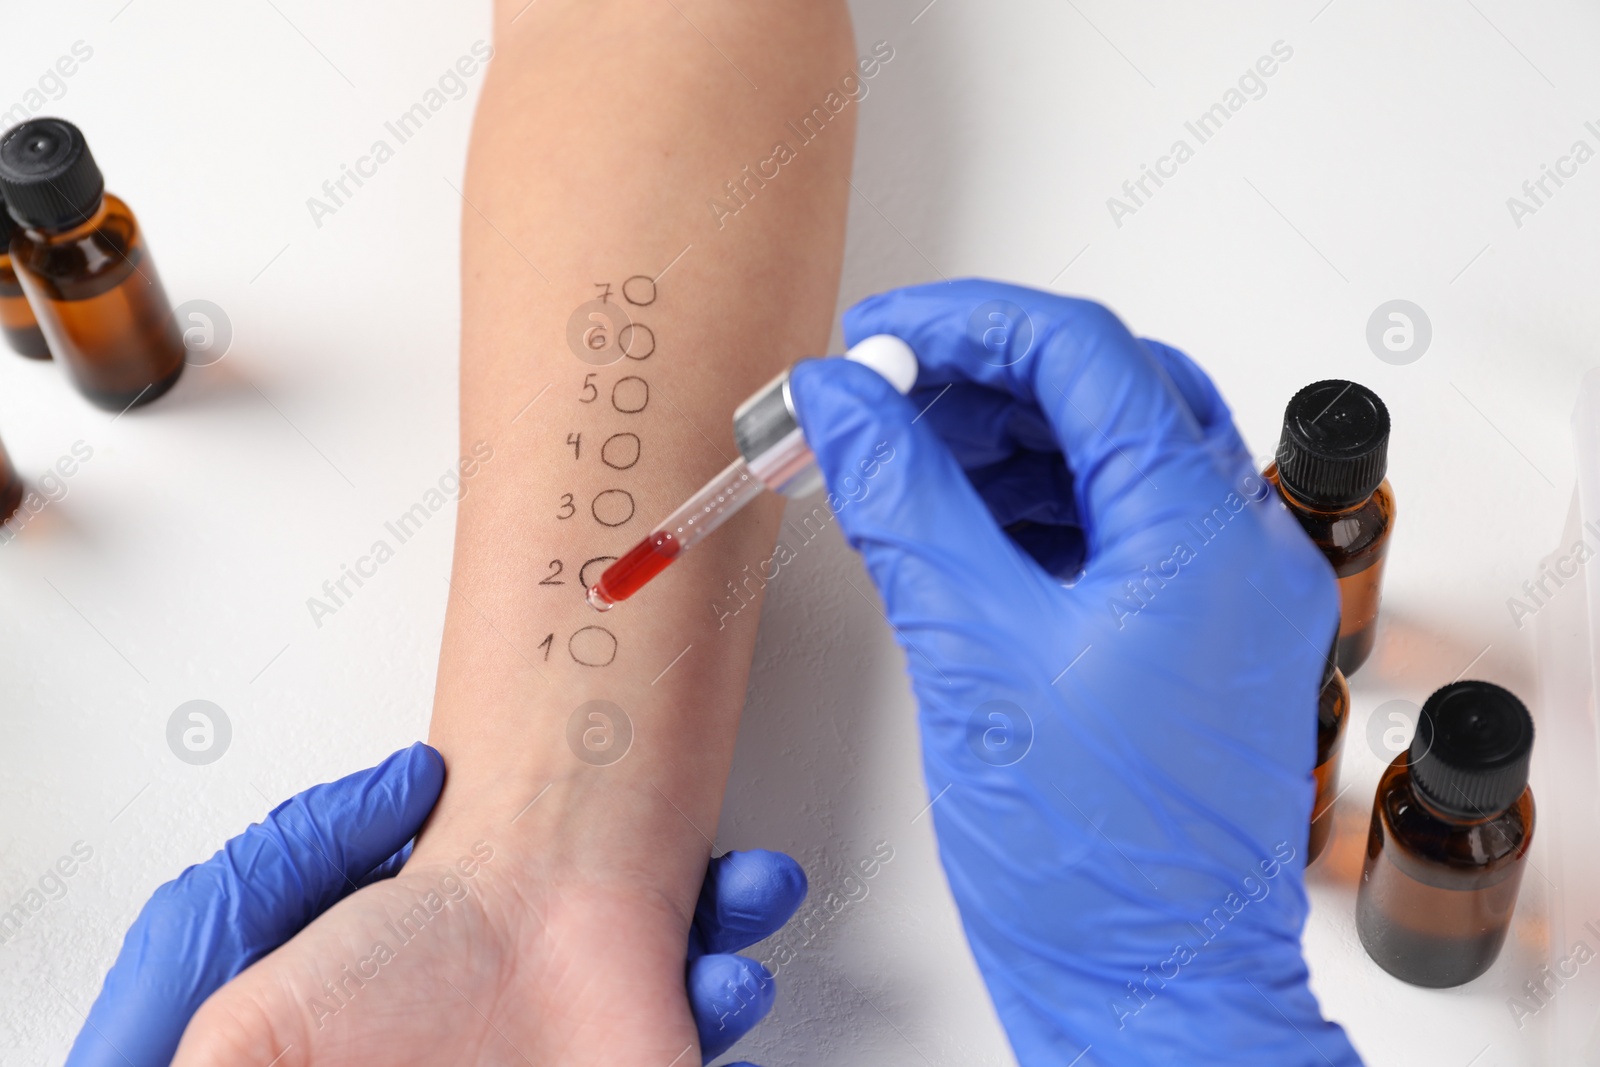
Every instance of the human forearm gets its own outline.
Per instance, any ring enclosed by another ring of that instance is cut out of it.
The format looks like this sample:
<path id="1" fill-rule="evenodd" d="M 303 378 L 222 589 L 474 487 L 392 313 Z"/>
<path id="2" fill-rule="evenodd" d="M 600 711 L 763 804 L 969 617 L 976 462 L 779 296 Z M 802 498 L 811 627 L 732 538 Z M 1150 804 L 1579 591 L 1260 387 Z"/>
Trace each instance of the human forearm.
<path id="1" fill-rule="evenodd" d="M 463 495 L 432 734 L 452 770 L 431 834 L 493 818 L 509 836 L 580 870 L 595 861 L 585 842 L 606 835 L 605 878 L 630 864 L 648 870 L 675 904 L 691 905 L 719 808 L 755 633 L 754 608 L 721 620 L 712 608 L 744 566 L 770 557 L 778 515 L 772 500 L 749 509 L 626 606 L 602 617 L 583 603 L 581 583 L 650 531 L 649 525 L 734 456 L 728 419 L 735 404 L 788 361 L 824 351 L 835 301 L 853 129 L 851 104 L 802 145 L 785 123 L 808 113 L 855 67 L 843 5 L 786 3 L 752 9 L 711 3 L 540 4 L 518 13 L 520 2 L 501 7 L 494 62 L 480 105 L 464 192 L 462 454 L 481 441 L 494 449 Z M 579 758 L 568 744 L 568 722 L 581 705 L 599 698 L 622 708 L 635 734 L 626 759 L 600 768 Z M 633 356 L 604 367 L 582 360 L 568 343 L 568 323 L 579 306 L 601 298 L 636 324 L 624 340 Z M 745 179 L 747 166 L 769 158 L 778 139 L 792 144 L 795 157 L 764 183 Z M 729 180 L 742 180 L 746 204 L 733 217 L 710 210 Z M 545 788 L 538 805 L 508 822 Z"/>
<path id="2" fill-rule="evenodd" d="M 746 565 L 770 557 L 778 518 L 775 501 L 759 501 L 624 607 L 602 616 L 584 603 L 580 581 L 629 546 L 732 455 L 729 420 L 734 405 L 786 362 L 824 350 L 836 295 L 853 124 L 850 107 L 837 112 L 721 225 L 706 205 L 751 163 L 769 158 L 789 119 L 808 113 L 854 66 L 843 3 L 782 0 L 744 7 L 701 0 L 510 0 L 497 11 L 496 53 L 482 96 L 463 193 L 462 495 L 431 735 L 448 767 L 440 800 L 401 873 L 350 894 L 209 998 L 188 1026 L 176 1063 L 338 1067 L 345 1064 L 696 1064 L 754 1023 L 772 1002 L 764 971 L 721 955 L 769 932 L 773 923 L 727 938 L 690 925 L 702 879 L 720 880 L 707 866 L 757 625 L 754 606 L 721 620 L 710 606 Z M 631 354 L 606 367 L 567 334 L 574 312 L 607 291 L 600 315 L 626 310 Z M 590 700 L 610 700 L 633 727 L 624 759 L 618 734 L 568 744 L 573 713 Z M 795 869 L 780 895 L 790 908 L 804 881 Z M 340 879 L 363 880 L 366 870 L 339 866 Z M 710 990 L 690 1012 L 690 989 Z"/>

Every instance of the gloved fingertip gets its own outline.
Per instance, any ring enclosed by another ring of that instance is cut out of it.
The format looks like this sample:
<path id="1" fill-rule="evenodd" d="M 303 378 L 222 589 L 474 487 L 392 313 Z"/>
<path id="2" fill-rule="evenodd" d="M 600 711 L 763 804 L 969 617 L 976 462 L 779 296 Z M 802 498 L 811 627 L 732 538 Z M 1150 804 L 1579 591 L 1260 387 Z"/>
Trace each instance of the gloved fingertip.
<path id="1" fill-rule="evenodd" d="M 768 970 L 755 960 L 733 955 L 707 955 L 689 964 L 687 985 L 690 1003 L 699 1036 L 703 1056 L 708 1060 L 723 1053 L 751 1030 L 770 1012 L 776 997 L 776 982 Z"/>
<path id="2" fill-rule="evenodd" d="M 446 773 L 444 758 L 438 750 L 425 742 L 419 741 L 401 751 L 406 755 L 408 776 L 411 785 L 419 794 L 431 797 L 430 808 L 442 790 Z"/>
<path id="3" fill-rule="evenodd" d="M 784 852 L 763 849 L 727 853 L 723 858 L 739 867 L 759 875 L 763 883 L 763 896 L 774 911 L 783 911 L 784 922 L 803 901 L 808 891 L 808 880 L 803 867 L 791 856 Z"/>
<path id="4" fill-rule="evenodd" d="M 398 829 L 410 827 L 412 832 L 421 825 L 436 803 L 444 785 L 445 771 L 442 755 L 426 743 L 419 741 L 392 753 L 370 770 L 352 775 L 333 784 L 335 788 L 347 785 L 374 799 L 387 797 L 376 810 L 383 812 L 382 818 Z"/>
<path id="5" fill-rule="evenodd" d="M 740 949 L 772 934 L 784 925 L 804 900 L 808 887 L 806 875 L 799 863 L 785 853 L 768 850 L 730 851 L 713 861 L 712 882 L 713 892 L 708 915 L 701 913 L 708 952 L 724 952 Z"/>
<path id="6" fill-rule="evenodd" d="M 391 859 L 420 829 L 440 797 L 445 775 L 442 757 L 421 741 L 396 751 L 375 766 L 300 792 L 274 809 L 262 823 L 229 842 L 224 851 L 248 856 L 265 847 L 285 857 L 283 893 L 312 886 L 316 891 L 302 894 L 314 909 L 302 923 L 347 893 L 352 878 L 366 876 Z"/>
<path id="7" fill-rule="evenodd" d="M 1032 581 L 1046 577 L 1002 532 L 955 457 L 931 423 L 920 420 L 919 407 L 872 369 L 841 358 L 800 363 L 791 372 L 790 387 L 797 419 L 831 493 L 827 502 L 847 542 L 865 555 L 870 576 L 889 603 L 891 621 L 900 613 L 917 614 L 933 603 L 947 611 L 951 596 L 963 597 L 975 608 L 977 591 L 1014 587 L 1017 580 Z M 921 404 L 923 412 L 939 398 Z"/>
<path id="8" fill-rule="evenodd" d="M 790 390 L 805 437 L 827 473 L 831 444 L 865 425 L 893 424 L 899 414 L 906 413 L 909 422 L 909 402 L 875 371 L 849 359 L 806 359 L 791 368 Z"/>
<path id="9" fill-rule="evenodd" d="M 840 391 L 849 396 L 861 399 L 881 397 L 885 394 L 898 395 L 887 379 L 869 366 L 852 360 L 835 357 L 802 359 L 791 369 L 791 390 L 805 387 L 796 383 L 795 378 L 803 379 L 806 384 L 814 385 L 820 381 L 817 387 L 830 391 Z M 796 396 L 797 406 L 801 403 Z"/>

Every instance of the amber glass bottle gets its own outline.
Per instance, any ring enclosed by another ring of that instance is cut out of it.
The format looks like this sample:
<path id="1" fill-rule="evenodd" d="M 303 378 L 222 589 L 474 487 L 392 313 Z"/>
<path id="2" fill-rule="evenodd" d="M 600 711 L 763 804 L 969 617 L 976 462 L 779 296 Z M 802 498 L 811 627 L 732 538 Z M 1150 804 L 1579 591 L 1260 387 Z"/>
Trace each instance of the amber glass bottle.
<path id="1" fill-rule="evenodd" d="M 1316 766 L 1314 772 L 1316 791 L 1306 861 L 1308 865 L 1320 855 L 1330 839 L 1333 823 L 1332 805 L 1337 795 L 1343 743 L 1350 707 L 1350 695 L 1344 676 L 1330 656 L 1319 698 Z"/>
<path id="2" fill-rule="evenodd" d="M 1409 750 L 1398 755 L 1378 783 L 1357 906 L 1357 928 L 1368 954 L 1388 972 L 1412 984 L 1431 987 L 1458 986 L 1484 973 L 1498 956 L 1508 931 L 1534 829 L 1534 801 L 1527 782 L 1534 728 L 1527 709 L 1509 692 L 1488 682 L 1456 682 L 1435 692 L 1424 706 Z"/>
<path id="3" fill-rule="evenodd" d="M 24 497 L 24 486 L 2 443 L 0 443 L 0 524 L 8 521 L 17 511 Z"/>
<path id="4" fill-rule="evenodd" d="M 172 386 L 183 369 L 185 352 L 180 332 L 134 216 L 121 200 L 104 192 L 102 176 L 79 129 L 63 120 L 40 118 L 16 126 L 0 140 L 0 190 L 19 229 L 12 235 L 12 263 L 52 353 L 66 366 L 80 391 L 97 406 L 118 411 L 156 399 Z"/>
<path id="5" fill-rule="evenodd" d="M 1387 408 L 1374 392 L 1354 382 L 1328 379 L 1301 389 L 1287 405 L 1276 460 L 1263 474 L 1276 485 L 1285 504 L 1333 566 L 1339 585 L 1342 606 L 1336 663 L 1347 679 L 1365 662 L 1373 650 L 1385 560 L 1395 515 L 1394 495 L 1385 477 L 1390 423 Z"/>
<path id="6" fill-rule="evenodd" d="M 20 354 L 35 359 L 51 359 L 51 354 L 12 265 L 9 250 L 10 238 L 16 226 L 0 199 L 0 329 L 4 334 L 9 345 Z"/>

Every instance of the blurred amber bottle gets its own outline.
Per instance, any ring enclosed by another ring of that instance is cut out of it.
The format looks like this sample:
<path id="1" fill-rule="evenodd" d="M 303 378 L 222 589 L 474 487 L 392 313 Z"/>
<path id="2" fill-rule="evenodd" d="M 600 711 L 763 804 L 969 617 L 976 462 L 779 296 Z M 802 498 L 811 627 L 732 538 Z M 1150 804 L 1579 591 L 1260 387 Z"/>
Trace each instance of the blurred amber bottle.
<path id="1" fill-rule="evenodd" d="M 155 400 L 173 385 L 184 368 L 184 346 L 167 299 L 133 213 L 121 200 L 104 192 L 103 178 L 79 129 L 60 119 L 38 118 L 14 127 L 0 141 L 0 191 L 17 226 L 10 245 L 13 267 L 54 356 L 66 366 L 79 390 L 96 405 L 116 411 Z"/>
<path id="2" fill-rule="evenodd" d="M 1534 831 L 1535 809 L 1528 778 L 1535 724 L 1524 705 L 1507 690 L 1487 682 L 1463 681 L 1440 688 L 1424 704 L 1410 748 L 1397 756 L 1380 780 L 1375 799 L 1357 905 L 1357 932 L 1370 957 L 1392 975 L 1415 985 L 1438 988 L 1460 985 L 1484 973 L 1496 959 L 1507 935 Z"/>
<path id="3" fill-rule="evenodd" d="M 0 199 L 0 328 L 10 346 L 21 355 L 40 360 L 51 359 L 50 351 L 13 268 L 9 251 L 10 238 L 16 226 Z"/>
<path id="4" fill-rule="evenodd" d="M 1299 391 L 1288 404 L 1275 461 L 1263 473 L 1275 484 L 1284 503 L 1332 565 L 1339 584 L 1341 614 L 1336 663 L 1347 679 L 1368 659 L 1374 647 L 1385 561 L 1395 516 L 1394 496 L 1386 477 L 1390 416 L 1382 400 L 1368 388 L 1342 379 L 1317 382 Z"/>
<path id="5" fill-rule="evenodd" d="M 1316 790 L 1306 861 L 1308 865 L 1319 857 L 1330 839 L 1334 819 L 1332 805 L 1337 796 L 1343 744 L 1350 708 L 1349 690 L 1344 676 L 1330 656 L 1319 697 L 1317 745 L 1317 760 L 1314 772 Z"/>
<path id="6" fill-rule="evenodd" d="M 24 485 L 2 443 L 0 443 L 0 524 L 8 521 L 17 511 L 24 497 Z"/>

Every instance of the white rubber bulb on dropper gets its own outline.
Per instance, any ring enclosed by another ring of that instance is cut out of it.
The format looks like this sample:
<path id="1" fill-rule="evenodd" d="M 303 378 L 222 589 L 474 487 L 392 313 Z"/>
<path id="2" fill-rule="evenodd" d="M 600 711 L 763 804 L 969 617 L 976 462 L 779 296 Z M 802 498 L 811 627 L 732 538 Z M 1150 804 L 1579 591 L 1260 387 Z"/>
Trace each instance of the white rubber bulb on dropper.
<path id="1" fill-rule="evenodd" d="M 867 337 L 850 348 L 846 354 L 846 358 L 870 367 L 883 377 L 901 394 L 907 394 L 914 385 L 918 375 L 919 368 L 915 355 L 909 345 L 899 337 L 887 334 L 880 334 Z"/>

